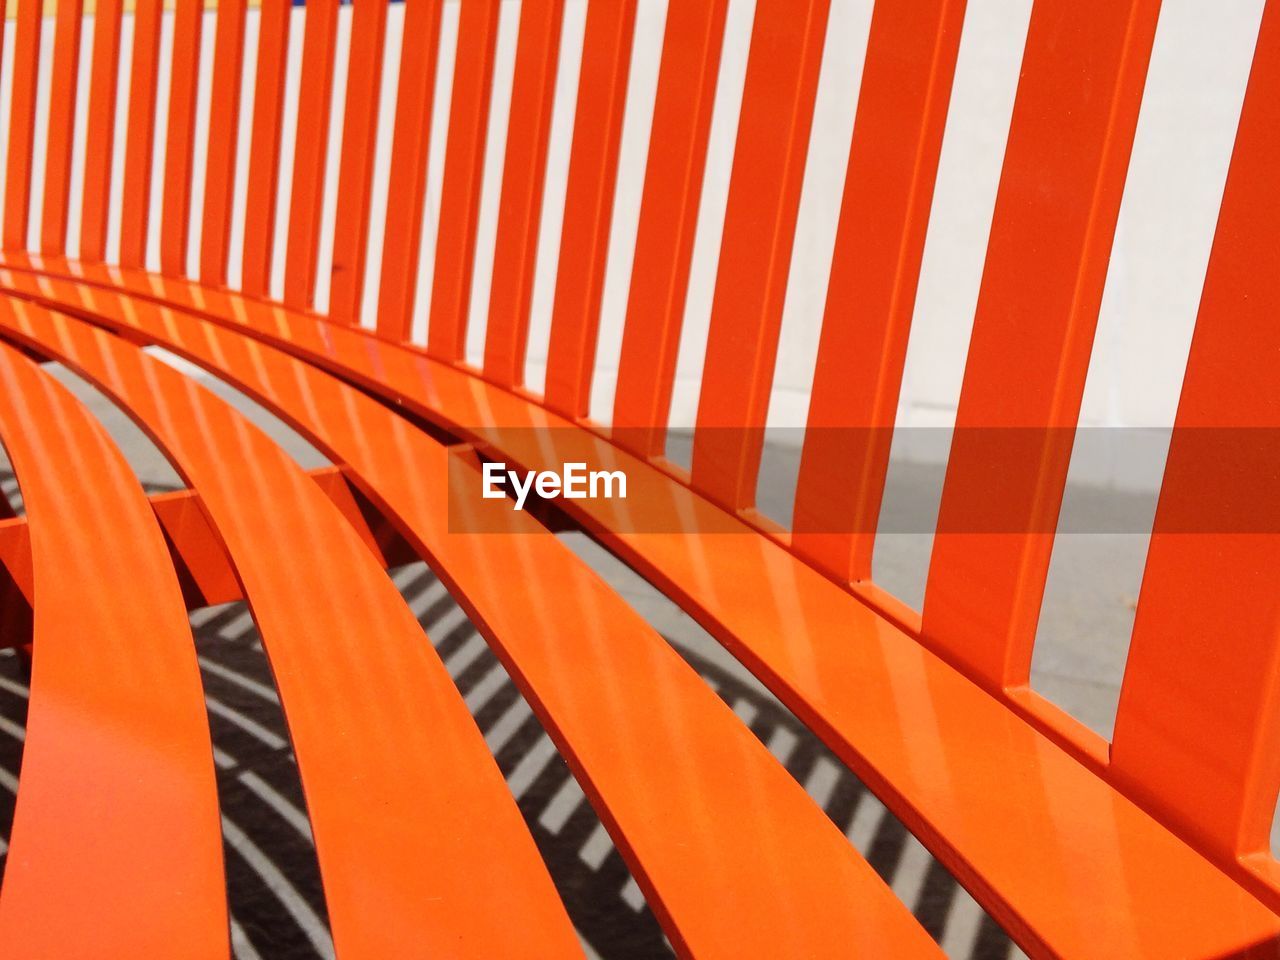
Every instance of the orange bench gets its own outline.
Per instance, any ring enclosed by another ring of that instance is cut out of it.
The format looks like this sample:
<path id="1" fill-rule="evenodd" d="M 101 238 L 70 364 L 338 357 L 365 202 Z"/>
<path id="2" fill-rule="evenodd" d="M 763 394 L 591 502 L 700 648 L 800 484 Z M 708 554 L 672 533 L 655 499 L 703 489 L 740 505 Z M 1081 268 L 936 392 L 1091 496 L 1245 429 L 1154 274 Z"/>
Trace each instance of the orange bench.
<path id="1" fill-rule="evenodd" d="M 1267 1 L 1186 376 L 1112 741 L 1106 742 L 1029 688 L 1031 649 L 1102 290 L 1159 10 L 1156 0 L 1035 0 L 922 612 L 910 609 L 871 582 L 871 549 L 965 4 L 960 0 L 875 2 L 791 531 L 752 509 L 828 13 L 828 0 L 757 0 L 689 472 L 663 456 L 728 0 L 669 0 L 614 412 L 610 427 L 587 419 L 637 0 L 588 0 L 544 395 L 522 385 L 564 0 L 522 0 L 482 369 L 464 363 L 500 0 L 461 0 L 426 345 L 412 335 L 443 0 L 406 0 L 381 264 L 367 264 L 387 3 L 354 2 L 331 263 L 319 257 L 339 3 L 306 4 L 292 178 L 280 173 L 291 5 L 261 0 L 256 51 L 245 43 L 245 0 L 216 3 L 206 167 L 194 171 L 202 5 L 176 0 L 167 117 L 156 116 L 162 0 L 136 0 L 130 61 L 121 62 L 122 0 L 96 0 L 87 97 L 76 96 L 83 0 L 58 0 L 50 22 L 39 0 L 18 0 L 0 268 L 0 436 L 21 486 L 27 515 L 0 521 L 0 561 L 31 610 L 32 678 L 20 787 L 0 902 L 2 957 L 226 957 L 229 943 L 214 766 L 187 608 L 244 597 L 263 636 L 296 752 L 338 957 L 542 957 L 581 953 L 547 870 L 461 697 L 388 577 L 392 543 L 427 561 L 500 656 L 599 813 L 678 954 L 699 957 L 940 956 L 928 934 L 745 725 L 641 617 L 546 528 L 567 522 L 588 532 L 693 616 L 843 760 L 1034 958 L 1280 956 L 1280 873 L 1267 839 L 1280 781 L 1275 571 L 1280 531 L 1229 524 L 1190 536 L 1178 524 L 1204 505 L 1247 519 L 1277 495 L 1274 464 L 1199 451 L 1195 427 L 1280 427 L 1280 3 Z M 148 500 L 100 424 L 34 360 L 58 360 L 112 397 L 160 447 L 191 490 Z M 482 461 L 537 471 L 577 463 L 626 475 L 627 499 L 565 499 L 537 515 L 483 495 Z M 239 412 L 141 347 L 161 346 L 227 381 L 280 417 L 340 466 L 309 476 Z M 86 103 L 80 233 L 68 254 L 73 145 L 81 100 Z M 239 287 L 228 285 L 236 176 L 245 175 L 247 200 Z M 289 190 L 282 300 L 270 299 L 278 191 Z M 248 170 L 237 170 L 241 70 L 254 78 Z M 48 114 L 36 112 L 41 32 L 54 30 Z M 147 270 L 153 180 L 160 189 L 158 270 Z M 379 277 L 376 318 L 361 315 L 366 272 Z M 106 255 L 117 178 L 120 255 Z M 319 271 L 331 273 L 327 314 L 313 309 Z M 992 452 L 993 427 L 1024 438 Z M 122 121 L 123 167 L 111 161 Z"/>

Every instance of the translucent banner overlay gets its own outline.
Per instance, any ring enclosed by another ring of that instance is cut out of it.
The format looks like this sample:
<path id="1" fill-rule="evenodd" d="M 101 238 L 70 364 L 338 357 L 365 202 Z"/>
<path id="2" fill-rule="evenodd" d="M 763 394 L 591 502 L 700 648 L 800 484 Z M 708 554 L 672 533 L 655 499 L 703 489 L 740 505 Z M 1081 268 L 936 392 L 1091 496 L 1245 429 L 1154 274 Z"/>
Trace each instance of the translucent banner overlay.
<path id="1" fill-rule="evenodd" d="M 736 533 L 744 526 L 720 507 L 735 496 L 760 514 L 802 534 L 1147 534 L 1241 534 L 1280 534 L 1280 427 L 1202 427 L 1171 430 L 1122 428 L 826 429 L 704 429 L 696 433 L 618 432 L 613 443 L 577 428 L 485 428 L 466 431 L 475 444 L 454 449 L 450 464 L 449 524 L 452 532 L 530 532 L 529 516 L 554 522 L 560 513 L 585 526 L 599 525 L 617 533 Z M 638 454 L 654 451 L 664 457 L 657 468 Z"/>

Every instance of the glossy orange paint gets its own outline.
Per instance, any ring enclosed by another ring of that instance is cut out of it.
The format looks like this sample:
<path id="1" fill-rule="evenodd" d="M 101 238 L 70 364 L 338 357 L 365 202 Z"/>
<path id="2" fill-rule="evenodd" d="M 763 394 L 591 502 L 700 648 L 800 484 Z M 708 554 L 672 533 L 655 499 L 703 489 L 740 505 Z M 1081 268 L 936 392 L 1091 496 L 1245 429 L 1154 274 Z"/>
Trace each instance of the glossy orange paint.
<path id="1" fill-rule="evenodd" d="M 210 524 L 195 490 L 186 489 L 150 495 L 146 498 L 162 529 L 188 610 L 246 599 L 218 534 Z M 339 510 L 381 567 L 388 568 L 414 562 L 417 556 L 387 522 L 377 515 L 370 516 L 366 503 L 357 497 L 339 467 L 329 466 L 306 472 Z M 27 604 L 33 601 L 27 516 L 13 516 L 10 509 L 8 517 L 0 521 L 0 564 Z M 13 646 L 21 640 L 0 628 L 0 645 Z M 7 614 L 0 602 L 0 618 Z"/>
<path id="2" fill-rule="evenodd" d="M 381 334 L 393 340 L 409 340 L 418 285 L 418 274 L 426 196 L 426 178 L 442 14 L 443 0 L 405 0 L 402 49 L 413 53 L 401 57 L 392 148 L 376 325 Z"/>
<path id="3" fill-rule="evenodd" d="M 580 955 L 577 939 L 506 784 L 451 679 L 391 580 L 327 497 L 269 438 L 211 392 L 130 344 L 76 320 L 12 299 L 0 300 L 0 327 L 62 361 L 112 396 L 151 437 L 195 490 L 236 569 L 271 663 L 305 790 L 336 952 L 346 958 L 435 957 L 444 952 L 483 959 L 531 953 L 542 958 Z M 488 922 L 496 901 L 504 902 L 504 923 Z"/>
<path id="4" fill-rule="evenodd" d="M 47 133 L 47 148 L 40 248 L 43 253 L 57 255 L 65 252 L 77 89 L 83 0 L 59 0 L 57 5 L 52 65 L 52 76 L 60 78 L 59 82 L 50 84 L 50 102 Z"/>
<path id="5" fill-rule="evenodd" d="M 689 278 L 727 11 L 727 0 L 670 0 L 651 129 L 651 137 L 636 242 L 613 414 L 614 432 L 621 444 L 641 456 L 651 457 L 663 454 Z"/>
<path id="6" fill-rule="evenodd" d="M 372 335 L 227 294 L 137 273 L 94 270 L 103 286 L 0 273 L 0 286 L 99 318 L 124 335 L 162 344 L 197 361 L 252 371 L 262 355 L 236 362 L 236 347 L 205 329 L 191 335 L 174 312 L 151 313 L 147 300 L 160 298 L 333 370 L 405 408 L 467 434 L 479 445 L 531 470 L 574 460 L 625 470 L 632 488 L 623 508 L 615 501 L 564 501 L 588 529 L 690 613 L 758 676 L 882 798 L 1033 956 L 1117 957 L 1228 956 L 1245 949 L 1276 950 L 1280 919 L 1255 899 L 1256 894 L 1280 905 L 1280 888 L 1239 886 L 1255 874 L 1231 857 L 1211 863 L 1105 780 L 1105 748 L 1088 763 L 1034 728 L 1009 704 L 998 701 L 840 587 L 663 473 L 524 399 Z M 550 579 L 561 594 L 565 575 L 549 576 L 550 561 L 540 558 L 523 577 Z M 487 581 L 455 580 L 459 593 L 478 605 Z M 302 431 L 335 428 L 325 416 L 310 416 Z M 680 517 L 682 534 L 636 532 L 671 528 L 670 517 Z M 528 655 L 509 649 L 513 672 Z M 1067 731 L 1075 728 L 1059 710 L 1054 721 Z M 427 550 L 445 577 L 449 562 Z M 472 538 L 484 546 L 500 539 L 489 533 Z M 550 603 L 540 591 L 520 602 Z M 134 287 L 147 293 L 121 296 L 118 287 Z M 426 472 L 412 483 L 421 499 Z M 256 394 L 255 380 L 236 380 Z M 295 383 L 302 372 L 274 382 Z M 596 767 L 583 757 L 587 776 Z"/>
<path id="7" fill-rule="evenodd" d="M 589 3 L 545 398 L 522 386 L 564 0 L 526 0 L 521 6 L 483 375 L 463 367 L 500 2 L 462 3 L 426 353 L 400 344 L 412 329 L 440 0 L 407 0 L 406 37 L 431 53 L 402 62 L 377 336 L 345 325 L 360 314 L 385 4 L 357 0 L 333 264 L 319 264 L 319 238 L 337 38 L 337 0 L 308 1 L 283 305 L 269 304 L 289 6 L 265 0 L 257 66 L 242 295 L 222 290 L 239 87 L 215 91 L 199 284 L 185 280 L 199 4 L 178 0 L 159 275 L 145 274 L 161 0 L 137 2 L 118 267 L 103 266 L 110 181 L 97 166 L 87 172 L 81 264 L 61 257 L 72 96 L 53 97 L 40 258 L 27 254 L 41 16 L 37 0 L 19 0 L 0 286 L 80 319 L 0 300 L 2 335 L 65 356 L 119 396 L 193 476 L 197 490 L 160 521 L 225 594 L 234 568 L 262 621 L 300 751 L 341 955 L 403 954 L 374 923 L 418 944 L 463 920 L 485 933 L 477 957 L 511 952 L 478 905 L 499 881 L 470 868 L 491 804 L 505 824 L 493 844 L 520 864 L 506 884 L 544 933 L 515 945 L 570 953 L 577 947 L 469 722 L 378 569 L 389 559 L 343 482 L 325 497 L 274 448 L 173 372 L 121 341 L 163 344 L 238 383 L 340 461 L 352 482 L 439 571 L 503 658 L 613 834 L 679 953 L 701 957 L 935 954 L 926 937 L 762 747 L 632 611 L 532 518 L 476 498 L 474 466 L 414 425 L 425 421 L 531 470 L 573 460 L 628 472 L 629 501 L 566 502 L 574 519 L 694 616 L 836 752 L 1034 957 L 1280 956 L 1280 870 L 1265 836 L 1280 784 L 1274 529 L 1186 535 L 1178 519 L 1208 503 L 1249 519 L 1275 499 L 1272 459 L 1204 458 L 1193 429 L 1274 430 L 1280 73 L 1280 0 L 1268 0 L 1202 305 L 1135 629 L 1112 747 L 1030 689 L 1026 681 L 1044 578 L 1074 427 L 1158 14 L 1159 0 L 1035 0 L 962 396 L 960 426 L 1027 428 L 1034 442 L 997 452 L 961 435 L 952 452 L 923 616 L 868 580 L 886 448 L 824 441 L 824 429 L 891 427 L 964 7 L 962 0 L 875 3 L 791 535 L 751 512 L 825 30 L 827 0 L 760 0 L 756 9 L 690 478 L 662 459 L 725 20 L 726 0 L 670 0 L 611 435 L 585 420 L 635 5 Z M 353 749 L 322 714 L 315 677 L 375 740 L 370 777 L 404 812 L 409 804 L 390 772 L 395 735 L 379 711 L 391 690 L 426 771 L 482 770 L 478 786 L 449 784 L 433 796 L 457 834 L 442 839 L 404 814 L 396 824 L 421 850 L 448 845 L 470 894 L 453 919 L 396 900 L 428 889 L 423 875 L 399 863 L 384 823 L 356 823 L 358 804 L 324 759 Z M 110 169 L 120 9 L 105 0 L 95 32 L 86 154 Z M 329 620 L 379 624 L 376 639 L 327 663 L 334 627 L 289 604 L 296 545 L 321 535 L 326 549 L 301 575 L 315 590 L 341 579 Z M 11 590 L 36 601 L 37 632 L 52 618 L 23 562 L 28 524 L 1 522 Z M 243 6 L 220 7 L 214 73 L 238 76 Z M 44 742 L 36 755 L 99 763 L 137 747 Z M 59 0 L 54 62 L 74 60 L 77 0 Z M 332 322 L 310 315 L 318 270 L 333 267 Z M 56 798 L 21 827 L 47 842 L 65 810 Z M 996 509 L 1027 533 L 955 533 Z M 450 506 L 492 532 L 471 536 L 450 529 Z M 0 405 L 24 402 L 39 377 L 0 396 Z M 472 745 L 439 756 L 439 730 Z M 225 928 L 187 946 L 225 948 Z M 85 497 L 134 497 L 119 484 Z M 15 917 L 6 877 L 0 921 Z M 37 634 L 37 664 L 58 662 Z M 49 860 L 44 883 L 71 864 Z M 222 425 L 204 437 L 197 414 Z M 241 462 L 262 473 L 242 486 Z"/>
<path id="8" fill-rule="evenodd" d="M 1280 783 L 1280 720 L 1274 709 L 1280 698 L 1280 621 L 1271 574 L 1280 560 L 1280 537 L 1273 522 L 1280 395 L 1276 358 L 1280 355 L 1280 247 L 1275 236 L 1280 210 L 1275 171 L 1280 158 L 1280 7 L 1271 3 L 1264 16 L 1211 255 L 1149 551 L 1116 722 L 1113 761 L 1114 775 L 1210 850 L 1247 859 L 1272 878 L 1278 876 L 1270 851 L 1270 830 Z M 1207 533 L 1183 533 L 1187 517 L 1210 518 L 1214 526 Z"/>
<path id="9" fill-rule="evenodd" d="M 797 554 L 840 582 L 870 580 L 873 547 L 933 191 L 966 4 L 963 0 L 935 0 L 916 4 L 876 4 L 872 16 L 819 347 L 822 362 L 816 365 L 794 505 L 792 541 Z"/>
<path id="10" fill-rule="evenodd" d="M 165 140 L 160 237 L 160 266 L 163 273 L 172 276 L 186 276 L 190 226 L 197 101 L 199 80 L 201 37 L 204 11 L 202 0 L 175 0 L 173 19 L 172 61 L 168 94 L 168 123 Z"/>
<path id="11" fill-rule="evenodd" d="M 569 163 L 554 302 L 551 323 L 545 395 L 548 406 L 573 419 L 587 414 L 604 286 L 636 14 L 636 0 L 621 0 L 617 3 L 588 5 L 579 78 L 573 143 Z"/>
<path id="12" fill-rule="evenodd" d="M 241 80 L 243 65 L 246 10 L 246 0 L 220 0 L 217 6 L 210 100 L 210 117 L 208 133 L 203 212 L 201 216 L 199 277 L 201 282 L 214 286 L 225 285 L 227 275 L 239 128 Z"/>
<path id="13" fill-rule="evenodd" d="M 348 463 L 352 478 L 418 548 L 495 648 L 563 753 L 622 851 L 671 940 L 684 955 L 711 958 L 841 957 L 871 955 L 890 944 L 894 956 L 939 956 L 939 951 L 905 908 L 781 765 L 667 643 L 574 554 L 528 515 L 479 496 L 478 475 L 436 442 L 367 395 L 302 361 L 232 331 L 144 303 L 125 304 L 118 294 L 85 289 L 78 310 L 91 313 L 127 336 L 153 340 L 222 375 L 282 417 L 333 458 Z M 6 320 L 0 313 L 0 329 L 27 339 L 44 324 L 38 313 Z M 451 530 L 450 505 L 492 532 L 467 537 Z M 510 589 L 509 584 L 545 580 L 556 583 L 555 592 Z M 474 828 L 478 814 L 468 809 L 457 814 Z M 557 629 L 567 616 L 576 619 L 577 630 Z"/>
<path id="14" fill-rule="evenodd" d="M 537 252 L 564 6 L 564 0 L 521 0 L 519 33 L 512 88 L 501 197 L 499 207 L 484 354 L 485 376 L 504 386 L 522 386 Z"/>
<path id="15" fill-rule="evenodd" d="M 220 830 L 211 747 L 194 647 L 179 587 L 158 524 L 125 460 L 87 409 L 50 376 L 7 345 L 0 347 L 0 438 L 17 474 L 27 510 L 32 594 L 35 604 L 31 690 L 18 797 L 0 901 L 0 953 L 7 957 L 159 956 L 215 960 L 229 951 Z"/>
<path id="16" fill-rule="evenodd" d="M 1076 424 L 1159 11 L 1160 0 L 1042 0 L 1033 8 L 978 302 L 930 562 L 923 614 L 922 640 L 990 690 L 1028 684 L 1033 645 Z"/>
<path id="17" fill-rule="evenodd" d="M 0 562 L 4 566 L 6 575 L 14 590 L 30 604 L 34 598 L 34 589 L 32 583 L 31 557 L 28 524 L 25 517 L 19 518 L 15 516 L 0 521 Z M 8 617 L 11 612 L 6 606 L 4 616 Z M 20 638 L 20 642 L 29 642 L 29 638 Z M 11 635 L 5 633 L 6 640 Z"/>
<path id="18" fill-rule="evenodd" d="M 85 158 L 79 256 L 89 262 L 102 262 L 106 252 L 112 172 L 111 159 L 114 155 L 117 88 L 116 82 L 120 58 L 121 0 L 96 0 L 86 125 Z"/>
<path id="19" fill-rule="evenodd" d="M 141 267 L 146 263 L 152 178 L 156 114 L 156 94 L 161 36 L 162 0 L 136 0 L 133 19 L 134 24 L 125 149 L 125 158 L 121 210 L 120 263 L 125 266 Z"/>
<path id="20" fill-rule="evenodd" d="M 329 133 L 339 0 L 311 0 L 305 6 L 305 22 L 287 244 L 283 301 L 296 309 L 307 309 L 312 306 L 318 269 L 318 248 Z"/>
<path id="21" fill-rule="evenodd" d="M 20 250 L 26 247 L 30 211 L 32 166 L 35 135 L 39 51 L 42 26 L 42 0 L 17 0 L 13 74 L 9 122 L 2 239 L 4 249 Z"/>
<path id="22" fill-rule="evenodd" d="M 759 0 L 756 9 L 710 322 L 693 447 L 693 486 L 731 511 L 754 505 L 756 480 L 763 439 L 762 428 L 768 404 L 819 75 L 830 0 Z"/>
<path id="23" fill-rule="evenodd" d="M 344 116 L 344 128 L 338 176 L 338 191 L 328 314 L 337 322 L 358 323 L 364 281 L 372 198 L 372 177 L 377 135 L 378 110 L 375 105 L 380 101 L 386 26 L 387 0 L 354 0 Z"/>
<path id="24" fill-rule="evenodd" d="M 458 37 L 449 121 L 428 330 L 428 348 L 433 356 L 446 360 L 462 359 L 469 314 L 489 113 L 501 0 L 473 0 L 459 9 Z"/>
<path id="25" fill-rule="evenodd" d="M 290 0 L 262 0 L 259 16 L 259 36 L 255 81 L 249 163 L 247 173 L 245 221 L 241 288 L 250 295 L 265 296 L 270 292 L 270 276 L 275 237 L 277 200 L 280 178 L 280 158 L 291 5 Z"/>

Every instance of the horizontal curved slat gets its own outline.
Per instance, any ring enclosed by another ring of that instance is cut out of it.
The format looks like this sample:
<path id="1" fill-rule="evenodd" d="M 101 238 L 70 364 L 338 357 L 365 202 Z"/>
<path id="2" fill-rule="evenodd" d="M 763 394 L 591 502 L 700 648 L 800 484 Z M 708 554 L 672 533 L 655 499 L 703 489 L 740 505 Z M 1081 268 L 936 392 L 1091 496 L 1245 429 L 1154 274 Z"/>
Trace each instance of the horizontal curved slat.
<path id="1" fill-rule="evenodd" d="M 102 428 L 67 390 L 11 347 L 0 344 L 0 437 L 13 465 L 27 509 L 34 597 L 33 658 L 31 694 L 16 811 L 0 900 L 0 955 L 7 957 L 123 957 L 226 958 L 229 949 L 221 839 L 212 753 L 195 650 L 183 601 L 159 526 L 135 477 Z"/>
<path id="2" fill-rule="evenodd" d="M 629 606 L 534 520 L 498 501 L 479 499 L 479 477 L 436 442 L 384 406 L 326 373 L 231 330 L 104 291 L 59 284 L 79 312 L 91 313 L 130 336 L 160 343 L 225 375 L 351 469 L 352 480 L 402 527 L 495 646 L 573 768 L 627 858 L 672 941 L 688 955 L 706 958 L 846 957 L 851 955 L 938 956 L 937 948 L 883 882 L 736 716 Z M 450 532 L 451 510 L 472 512 L 490 533 L 462 537 Z"/>
<path id="3" fill-rule="evenodd" d="M 484 960 L 504 956 L 562 957 L 580 954 L 577 940 L 506 785 L 463 701 L 389 577 L 324 494 L 270 439 L 217 397 L 132 345 L 76 320 L 12 299 L 0 298 L 0 329 L 21 332 L 25 343 L 66 363 L 113 395 L 157 442 L 198 493 L 236 568 L 271 662 L 291 735 L 307 800 L 337 954 L 346 958 L 469 956 Z M 504 923 L 491 923 L 494 902 L 503 902 Z"/>
<path id="4" fill-rule="evenodd" d="M 1027 949 L 1050 955 L 1141 957 L 1226 955 L 1280 935 L 1280 920 L 1238 884 L 1252 882 L 1254 893 L 1280 904 L 1280 897 L 1237 863 L 1211 864 L 1072 756 L 852 596 L 652 467 L 506 391 L 370 335 L 262 304 L 158 277 L 84 267 L 81 272 L 139 290 L 130 308 L 85 286 L 10 273 L 0 284 L 82 307 L 87 302 L 125 323 L 147 298 L 163 298 L 311 358 L 412 411 L 491 445 L 527 468 L 575 460 L 625 469 L 629 478 L 628 510 L 648 503 L 661 522 L 673 515 L 685 516 L 688 530 L 716 531 L 715 536 L 634 533 L 645 521 L 615 512 L 617 501 L 565 501 L 591 531 L 689 611 L 764 681 L 856 771 Z"/>

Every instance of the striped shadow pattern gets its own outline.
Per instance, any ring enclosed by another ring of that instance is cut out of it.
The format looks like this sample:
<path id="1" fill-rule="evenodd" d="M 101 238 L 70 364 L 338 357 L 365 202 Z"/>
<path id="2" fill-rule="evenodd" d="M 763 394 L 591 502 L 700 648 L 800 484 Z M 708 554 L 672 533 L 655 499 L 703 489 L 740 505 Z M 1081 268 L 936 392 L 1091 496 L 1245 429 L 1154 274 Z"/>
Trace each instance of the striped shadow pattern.
<path id="1" fill-rule="evenodd" d="M 306 807 L 270 669 L 247 605 L 236 603 L 194 611 L 192 615 L 215 751 L 235 960 L 309 960 L 334 956 Z M 420 562 L 392 572 L 395 582 L 425 628 L 483 732 L 556 883 L 589 957 L 605 960 L 646 960 L 674 955 L 634 879 L 562 758 L 503 667 L 440 582 Z M 789 713 L 763 692 L 677 643 L 674 647 L 777 757 L 910 908 L 951 957 L 991 960 L 1022 957 L 1004 933 L 885 807 Z M 0 650 L 0 868 L 7 852 L 25 724 L 29 667 L 20 653 Z"/>

